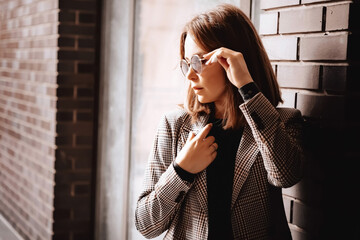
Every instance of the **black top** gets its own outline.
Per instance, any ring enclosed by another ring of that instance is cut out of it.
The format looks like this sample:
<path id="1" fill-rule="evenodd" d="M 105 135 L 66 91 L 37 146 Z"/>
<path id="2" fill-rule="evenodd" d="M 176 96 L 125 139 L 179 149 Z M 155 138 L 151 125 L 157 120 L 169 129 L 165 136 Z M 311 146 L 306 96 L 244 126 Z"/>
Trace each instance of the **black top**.
<path id="1" fill-rule="evenodd" d="M 206 171 L 207 180 L 208 202 L 209 226 L 209 232 L 208 239 L 233 239 L 231 220 L 231 209 L 232 193 L 234 172 L 235 160 L 236 154 L 242 134 L 243 129 L 237 130 L 224 130 L 220 119 L 211 119 L 213 126 L 209 134 L 215 137 L 215 140 L 218 145 L 217 155 L 215 159 L 208 167 Z"/>

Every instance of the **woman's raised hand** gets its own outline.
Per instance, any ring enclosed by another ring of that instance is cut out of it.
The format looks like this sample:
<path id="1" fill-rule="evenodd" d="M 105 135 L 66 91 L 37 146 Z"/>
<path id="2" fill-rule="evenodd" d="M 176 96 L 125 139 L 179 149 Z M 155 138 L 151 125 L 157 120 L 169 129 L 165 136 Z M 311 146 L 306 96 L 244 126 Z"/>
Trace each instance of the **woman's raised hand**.
<path id="1" fill-rule="evenodd" d="M 204 65 L 210 65 L 217 62 L 225 69 L 227 76 L 231 83 L 238 88 L 240 88 L 248 83 L 252 82 L 253 80 L 249 72 L 244 58 L 242 53 L 231 50 L 227 48 L 221 47 L 210 52 L 204 55 L 203 54 L 204 59 L 208 60 Z"/>
<path id="2" fill-rule="evenodd" d="M 215 142 L 215 138 L 212 136 L 206 137 L 211 130 L 212 124 L 208 124 L 195 136 L 194 132 L 190 132 L 186 143 L 183 148 L 180 152 L 175 161 L 181 168 L 191 173 L 195 174 L 200 172 L 207 168 L 215 158 L 217 154 L 217 150 L 218 146 Z"/>

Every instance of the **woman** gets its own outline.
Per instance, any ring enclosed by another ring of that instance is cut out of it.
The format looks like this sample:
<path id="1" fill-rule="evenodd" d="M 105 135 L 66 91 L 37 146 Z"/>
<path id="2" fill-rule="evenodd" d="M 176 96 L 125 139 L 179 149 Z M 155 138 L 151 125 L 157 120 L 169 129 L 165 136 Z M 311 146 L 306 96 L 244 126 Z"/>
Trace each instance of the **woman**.
<path id="1" fill-rule="evenodd" d="M 302 118 L 299 110 L 287 108 L 276 108 L 281 99 L 278 85 L 268 58 L 259 37 L 250 21 L 242 11 L 231 5 L 221 5 L 215 9 L 195 17 L 186 25 L 180 42 L 181 68 L 189 83 L 187 97 L 183 108 L 166 114 L 161 120 L 146 171 L 144 188 L 137 202 L 136 215 L 136 227 L 146 238 L 153 238 L 167 231 L 164 239 L 291 239 L 282 201 L 281 188 L 293 186 L 301 179 L 303 155 L 300 141 Z"/>

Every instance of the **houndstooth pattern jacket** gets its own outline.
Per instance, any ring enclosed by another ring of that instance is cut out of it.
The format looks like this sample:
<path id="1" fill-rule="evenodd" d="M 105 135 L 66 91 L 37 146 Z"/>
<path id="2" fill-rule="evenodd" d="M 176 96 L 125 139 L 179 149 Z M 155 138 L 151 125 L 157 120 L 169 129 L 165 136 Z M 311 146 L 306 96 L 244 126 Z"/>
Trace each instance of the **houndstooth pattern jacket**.
<path id="1" fill-rule="evenodd" d="M 303 121 L 300 111 L 290 108 L 274 108 L 262 93 L 259 93 L 249 100 L 239 106 L 246 119 L 243 134 L 236 155 L 231 209 L 232 213 L 231 218 L 234 239 L 292 239 L 285 215 L 281 192 L 281 188 L 291 187 L 301 179 L 303 156 L 301 145 L 301 129 Z M 206 240 L 208 235 L 208 222 L 207 199 L 206 170 L 197 174 L 193 183 L 184 182 L 176 173 L 172 163 L 184 145 L 190 131 L 199 132 L 206 124 L 209 116 L 204 116 L 196 123 L 192 123 L 189 115 L 184 110 L 180 109 L 164 115 L 159 125 L 145 175 L 144 186 L 137 203 L 135 215 L 135 223 L 138 230 L 147 238 L 153 238 L 166 231 L 165 239 Z"/>

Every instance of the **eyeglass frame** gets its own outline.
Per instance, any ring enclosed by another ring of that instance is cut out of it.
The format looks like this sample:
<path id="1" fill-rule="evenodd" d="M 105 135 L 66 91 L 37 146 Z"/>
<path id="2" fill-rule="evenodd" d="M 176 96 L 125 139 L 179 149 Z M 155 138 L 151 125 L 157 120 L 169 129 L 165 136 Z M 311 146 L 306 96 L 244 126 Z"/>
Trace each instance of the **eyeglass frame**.
<path id="1" fill-rule="evenodd" d="M 201 74 L 203 68 L 202 66 L 207 60 L 203 58 L 200 58 L 200 56 L 196 54 L 192 56 L 190 60 L 190 64 L 186 59 L 181 59 L 180 62 L 180 66 L 181 72 L 182 72 L 184 76 L 186 76 L 190 69 L 191 68 L 196 72 L 194 73 Z M 198 59 L 200 63 L 200 70 L 196 70 L 193 66 L 194 62 L 193 64 L 192 61 L 194 57 L 198 58 Z M 182 67 L 182 63 L 185 63 L 188 68 L 185 74 Z"/>

